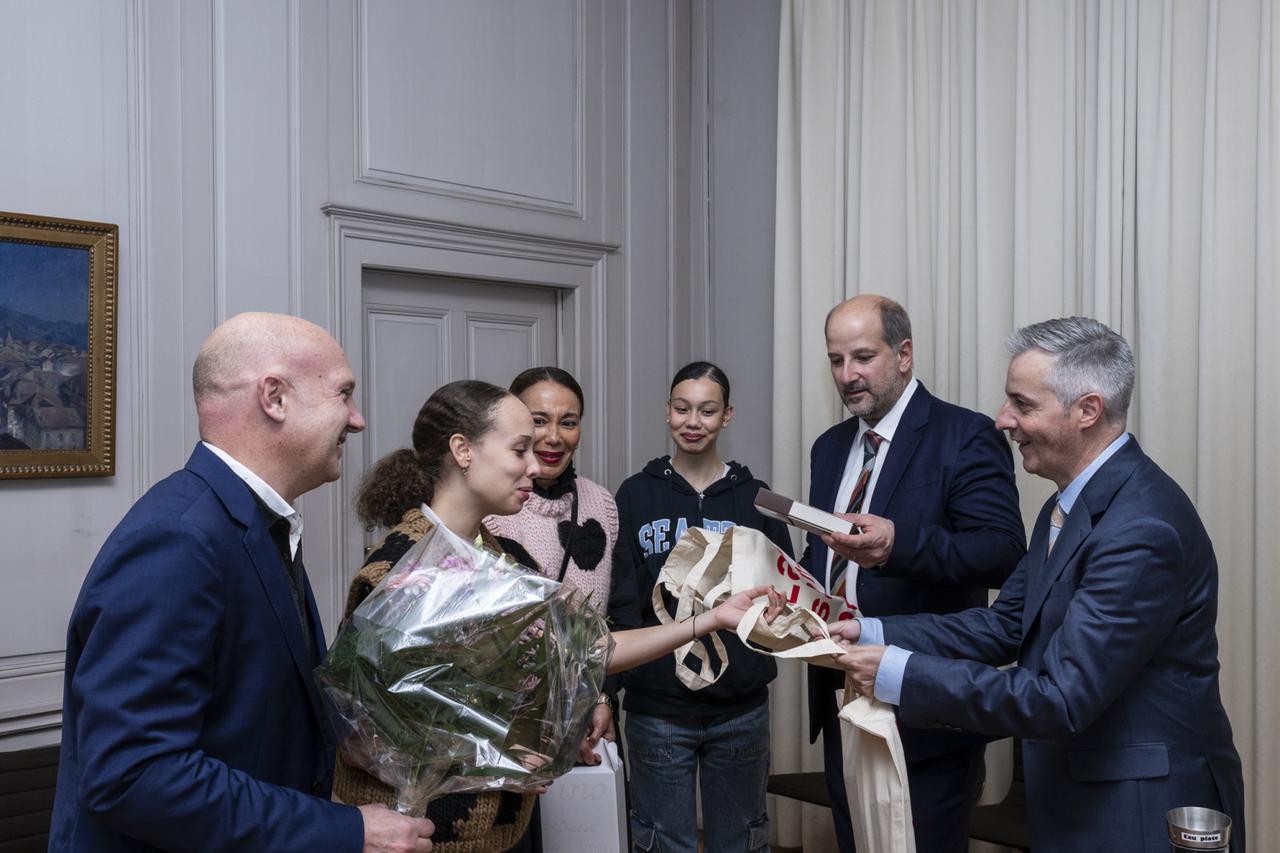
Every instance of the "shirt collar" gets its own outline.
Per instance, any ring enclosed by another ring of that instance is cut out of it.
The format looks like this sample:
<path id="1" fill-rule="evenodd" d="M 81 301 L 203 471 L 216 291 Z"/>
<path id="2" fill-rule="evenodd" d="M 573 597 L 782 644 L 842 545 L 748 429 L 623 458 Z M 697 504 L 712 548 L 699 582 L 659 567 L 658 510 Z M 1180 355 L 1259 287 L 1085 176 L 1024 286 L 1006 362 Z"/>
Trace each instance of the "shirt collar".
<path id="1" fill-rule="evenodd" d="M 864 420 L 859 419 L 859 426 L 855 444 L 860 441 L 865 433 L 872 429 L 885 441 L 892 442 L 895 431 L 907 406 L 919 385 L 918 381 L 914 376 L 909 382 L 898 399 L 890 410 L 874 427 L 870 427 Z"/>
<path id="2" fill-rule="evenodd" d="M 1072 506 L 1088 482 L 1101 466 L 1112 456 L 1129 440 L 1130 436 L 1129 432 L 1124 432 L 1112 442 L 1070 483 L 1066 489 L 1061 491 L 1058 498 L 1058 504 L 1064 516 L 1070 513 Z"/>
<path id="3" fill-rule="evenodd" d="M 207 442 L 201 442 L 205 447 L 221 459 L 251 490 L 267 507 L 278 516 L 287 520 L 290 527 L 291 550 L 296 553 L 297 543 L 301 536 L 302 528 L 302 519 L 300 513 L 293 507 L 268 484 L 251 470 L 221 449 Z"/>

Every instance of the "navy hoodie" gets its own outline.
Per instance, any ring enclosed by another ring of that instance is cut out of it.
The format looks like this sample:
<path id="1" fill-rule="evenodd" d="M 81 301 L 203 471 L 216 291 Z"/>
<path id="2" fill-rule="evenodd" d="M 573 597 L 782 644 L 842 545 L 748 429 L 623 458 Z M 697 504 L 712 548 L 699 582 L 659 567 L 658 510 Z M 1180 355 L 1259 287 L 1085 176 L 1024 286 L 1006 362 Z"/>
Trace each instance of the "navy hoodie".
<path id="1" fill-rule="evenodd" d="M 639 611 L 635 618 L 619 620 L 648 626 L 660 624 L 653 611 L 652 592 L 666 558 L 687 527 L 695 526 L 719 533 L 739 523 L 762 531 L 790 556 L 793 547 L 785 524 L 762 516 L 754 506 L 756 492 L 767 484 L 753 478 L 748 468 L 736 462 L 728 462 L 728 473 L 699 495 L 674 468 L 668 456 L 650 461 L 643 470 L 624 481 L 616 496 L 619 515 L 619 533 L 614 570 L 614 585 L 630 585 L 628 603 Z M 716 683 L 699 691 L 691 691 L 676 678 L 674 656 L 670 654 L 625 673 L 625 710 L 646 714 L 709 717 L 737 715 L 768 701 L 767 685 L 777 676 L 774 659 L 747 649 L 732 631 L 719 631 L 731 665 Z M 717 671 L 720 665 L 708 637 L 702 639 Z M 664 593 L 670 614 L 675 611 L 675 600 Z M 700 664 L 691 657 L 687 661 L 695 670 Z"/>

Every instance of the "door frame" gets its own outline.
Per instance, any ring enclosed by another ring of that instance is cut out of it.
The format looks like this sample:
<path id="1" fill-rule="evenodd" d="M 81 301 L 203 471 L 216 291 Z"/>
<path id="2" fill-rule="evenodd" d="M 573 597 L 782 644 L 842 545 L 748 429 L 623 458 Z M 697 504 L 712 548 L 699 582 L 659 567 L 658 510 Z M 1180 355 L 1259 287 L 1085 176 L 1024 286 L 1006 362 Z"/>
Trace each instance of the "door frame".
<path id="1" fill-rule="evenodd" d="M 363 278 L 366 268 L 556 288 L 561 292 L 557 317 L 557 361 L 590 389 L 584 413 L 594 425 L 592 441 L 578 453 L 578 469 L 591 478 L 603 480 L 610 457 L 606 385 L 608 379 L 605 337 L 609 278 L 606 261 L 620 248 L 617 244 L 578 241 L 455 224 L 328 204 L 322 209 L 329 219 L 330 331 L 347 354 L 354 375 L 364 376 Z M 363 434 L 353 434 L 346 440 L 339 488 L 329 489 L 328 503 L 317 512 L 308 507 L 308 536 L 318 535 L 328 542 L 336 563 L 330 575 L 328 631 L 336 629 L 351 576 L 361 564 L 363 532 L 351 509 L 353 496 L 368 460 Z"/>

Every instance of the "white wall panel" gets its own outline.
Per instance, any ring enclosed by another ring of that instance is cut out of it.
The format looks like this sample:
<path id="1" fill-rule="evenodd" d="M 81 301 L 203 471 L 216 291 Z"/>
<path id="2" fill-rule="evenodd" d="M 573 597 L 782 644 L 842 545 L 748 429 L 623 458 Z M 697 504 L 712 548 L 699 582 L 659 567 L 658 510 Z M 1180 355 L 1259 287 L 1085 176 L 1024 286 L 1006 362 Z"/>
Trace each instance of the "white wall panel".
<path id="1" fill-rule="evenodd" d="M 431 0 L 400 0 L 396 2 L 361 2 L 359 10 L 357 85 L 361 178 L 405 187 L 575 215 L 581 213 L 582 131 L 582 0 Z"/>
<path id="2" fill-rule="evenodd" d="M 687 317 L 677 308 L 676 289 L 686 287 L 688 199 L 684 192 L 688 173 L 687 147 L 689 91 L 679 83 L 688 79 L 688 15 L 680 13 L 682 3 L 637 1 L 627 3 L 626 99 L 630 129 L 627 148 L 627 226 L 624 249 L 615 271 L 625 283 L 625 303 L 611 305 L 607 323 L 618 357 L 610 362 L 609 430 L 618 436 L 611 446 L 608 488 L 614 488 L 668 446 L 663 411 L 680 328 L 687 328 Z M 606 425 L 586 421 L 583 428 L 589 433 Z"/>
<path id="3" fill-rule="evenodd" d="M 618 72 L 624 51 L 623 7 L 618 0 L 531 0 L 514 4 L 500 0 L 378 0 L 335 0 L 329 5 L 330 115 L 330 203 L 426 219 L 617 246 L 626 196 L 621 192 L 624 131 L 621 77 Z"/>
<path id="4" fill-rule="evenodd" d="M 709 5 L 709 22 L 705 52 L 708 118 L 705 127 L 709 191 L 706 212 L 708 294 L 706 328 L 711 356 L 729 371 L 736 411 L 733 426 L 723 435 L 724 452 L 748 464 L 759 477 L 772 480 L 772 336 L 777 105 L 777 63 L 780 11 L 777 0 L 744 4 L 723 0 L 713 0 Z"/>
<path id="5" fill-rule="evenodd" d="M 294 148 L 291 84 L 299 54 L 295 39 L 298 10 L 296 2 L 259 2 L 255 0 L 221 0 L 212 4 L 215 273 L 223 304 L 219 305 L 220 320 L 250 308 L 283 312 L 298 311 L 297 294 L 292 292 L 292 245 L 298 236 L 293 226 L 298 214 L 293 204 L 300 154 Z"/>
<path id="6" fill-rule="evenodd" d="M 13 743 L 57 736 L 51 728 L 60 723 L 61 663 L 68 615 L 91 559 L 137 491 L 135 350 L 130 272 L 133 266 L 129 129 L 129 40 L 127 3 L 94 1 L 7 4 L 0 33 L 0 116 L 4 116 L 0 143 L 0 210 L 108 222 L 120 225 L 116 473 L 110 478 L 4 481 L 0 533 L 6 547 L 0 577 L 6 593 L 0 597 L 0 741 L 11 731 L 25 733 Z"/>

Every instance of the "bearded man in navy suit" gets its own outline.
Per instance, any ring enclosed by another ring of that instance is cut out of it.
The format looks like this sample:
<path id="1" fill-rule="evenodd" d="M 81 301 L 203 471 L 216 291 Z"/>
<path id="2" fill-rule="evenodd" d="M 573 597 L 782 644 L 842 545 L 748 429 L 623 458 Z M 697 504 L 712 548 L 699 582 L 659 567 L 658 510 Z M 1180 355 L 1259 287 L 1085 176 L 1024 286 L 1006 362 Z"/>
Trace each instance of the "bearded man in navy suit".
<path id="1" fill-rule="evenodd" d="M 1132 352 L 1123 338 L 1096 320 L 1074 317 L 1046 321 L 1014 331 L 1006 343 L 1010 353 L 1005 403 L 996 422 L 1019 446 L 1025 468 L 1058 486 L 1036 521 L 1029 550 L 991 607 L 944 616 L 903 616 L 847 622 L 834 630 L 858 644 L 842 657 L 859 692 L 897 705 L 899 720 L 906 725 L 954 728 L 1022 739 L 1029 824 L 1036 853 L 1066 853 L 1102 849 L 1164 853 L 1169 850 L 1165 814 L 1177 806 L 1202 806 L 1224 811 L 1232 818 L 1231 850 L 1244 852 L 1243 772 L 1220 696 L 1216 624 L 1218 574 L 1212 544 L 1192 502 L 1125 429 L 1135 372 Z"/>
<path id="2" fill-rule="evenodd" d="M 301 494 L 339 477 L 343 441 L 365 425 L 353 399 L 355 380 L 339 345 L 320 327 L 292 316 L 252 313 L 232 318 L 212 332 L 196 359 L 193 381 L 201 438 L 186 466 L 149 490 L 111 533 L 85 579 L 68 628 L 61 754 L 50 839 L 50 851 L 430 851 L 431 821 L 405 817 L 380 806 L 345 806 L 329 801 L 336 740 L 328 707 L 311 674 L 325 652 L 322 628 L 302 562 L 302 521 L 294 505 Z"/>
<path id="3" fill-rule="evenodd" d="M 1010 448 L 989 417 L 935 398 L 913 375 L 913 343 L 909 317 L 899 304 L 882 296 L 862 295 L 835 306 L 826 320 L 825 337 L 832 378 L 852 417 L 828 430 L 812 445 L 810 505 L 846 515 L 861 529 L 858 535 L 833 539 L 809 535 L 804 563 L 811 573 L 866 614 L 950 613 L 987 603 L 988 589 L 999 588 L 1025 552 L 1025 534 L 1019 508 Z M 906 728 L 902 732 L 913 809 L 917 850 L 938 853 L 967 851 L 969 817 L 981 785 L 985 736 Z M 823 736 L 824 770 L 840 852 L 852 853 L 854 842 L 843 778 L 843 760 L 835 692 L 844 685 L 843 672 L 809 666 L 810 737 Z"/>

